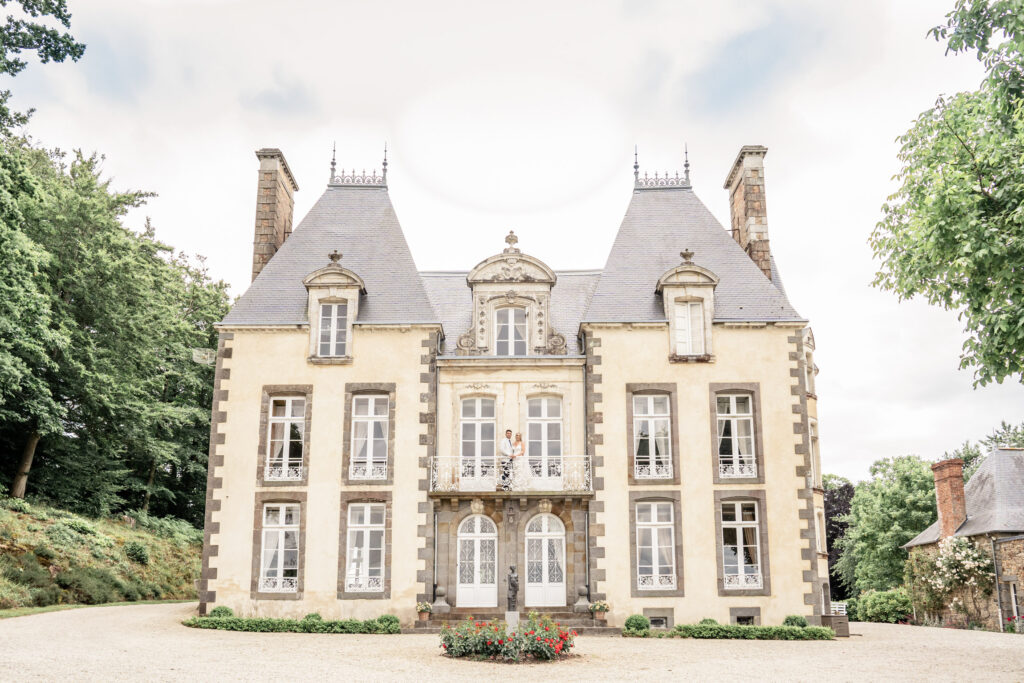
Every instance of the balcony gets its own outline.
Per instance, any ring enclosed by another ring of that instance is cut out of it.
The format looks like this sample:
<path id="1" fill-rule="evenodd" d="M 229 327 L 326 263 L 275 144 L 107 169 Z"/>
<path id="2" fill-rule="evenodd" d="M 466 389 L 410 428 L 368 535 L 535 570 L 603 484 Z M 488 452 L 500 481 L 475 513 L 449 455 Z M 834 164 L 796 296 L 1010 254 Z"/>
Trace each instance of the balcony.
<path id="1" fill-rule="evenodd" d="M 302 465 L 287 466 L 276 463 L 272 463 L 265 468 L 264 481 L 301 481 L 304 477 L 305 473 L 305 469 Z"/>
<path id="2" fill-rule="evenodd" d="M 442 493 L 471 493 L 494 492 L 519 493 L 557 493 L 588 494 L 593 492 L 591 455 L 562 455 L 560 456 L 533 457 L 522 456 L 503 467 L 504 458 L 465 458 L 458 456 L 436 456 L 431 465 L 431 491 Z"/>
<path id="3" fill-rule="evenodd" d="M 763 579 L 758 565 L 748 565 L 742 568 L 744 573 L 725 573 L 723 582 L 725 590 L 759 589 L 763 589 Z"/>
<path id="4" fill-rule="evenodd" d="M 722 479 L 735 478 L 753 478 L 757 477 L 757 471 L 756 462 L 752 457 L 748 459 L 744 458 L 740 458 L 733 461 L 722 459 L 719 465 L 719 474 Z"/>

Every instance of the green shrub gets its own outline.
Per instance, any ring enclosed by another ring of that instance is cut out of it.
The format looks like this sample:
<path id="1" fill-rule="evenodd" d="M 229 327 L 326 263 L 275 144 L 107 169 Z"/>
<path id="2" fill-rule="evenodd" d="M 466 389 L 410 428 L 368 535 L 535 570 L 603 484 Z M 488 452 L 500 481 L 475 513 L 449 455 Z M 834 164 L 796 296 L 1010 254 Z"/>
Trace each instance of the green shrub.
<path id="1" fill-rule="evenodd" d="M 303 620 L 257 617 L 249 618 L 214 615 L 219 608 L 214 608 L 208 617 L 195 617 L 185 620 L 183 624 L 190 627 L 209 629 L 252 632 L 338 633 L 390 633 L 398 631 L 385 630 L 378 619 L 363 621 L 354 619 L 331 621 L 333 620 L 301 619 Z"/>
<path id="2" fill-rule="evenodd" d="M 82 535 L 94 535 L 97 533 L 95 527 L 88 522 L 80 518 L 72 517 L 67 520 L 65 524 L 72 529 Z"/>
<path id="3" fill-rule="evenodd" d="M 136 541 L 127 541 L 124 546 L 125 555 L 132 561 L 141 565 L 149 565 L 149 554 L 145 545 Z"/>
<path id="4" fill-rule="evenodd" d="M 650 636 L 650 622 L 648 618 L 642 615 L 636 614 L 629 616 L 626 620 L 621 634 L 625 637 L 636 637 L 645 638 Z"/>
<path id="5" fill-rule="evenodd" d="M 857 598 L 851 597 L 846 600 L 847 609 L 846 607 L 848 621 L 852 622 L 860 621 L 859 604 Z"/>
<path id="6" fill-rule="evenodd" d="M 9 498 L 5 497 L 0 499 L 0 507 L 2 507 L 15 512 L 24 513 L 29 513 L 31 510 L 31 505 L 23 499 L 17 498 Z"/>
<path id="7" fill-rule="evenodd" d="M 32 598 L 30 589 L 23 585 L 8 581 L 0 577 L 0 609 L 10 609 L 27 605 L 31 603 Z"/>
<path id="8" fill-rule="evenodd" d="M 902 587 L 888 591 L 870 591 L 862 595 L 858 603 L 858 615 L 862 621 L 889 623 L 894 623 L 905 620 L 912 612 L 911 598 L 906 590 Z"/>
<path id="9" fill-rule="evenodd" d="M 792 626 L 804 628 L 808 626 L 807 618 L 797 615 L 789 615 L 785 617 L 782 626 Z"/>
<path id="10" fill-rule="evenodd" d="M 2 556 L 2 562 L 0 562 L 0 574 L 10 582 L 31 588 L 47 587 L 53 585 L 53 580 L 48 570 L 40 565 L 35 554 L 25 553 L 20 555 L 10 554 Z"/>
<path id="11" fill-rule="evenodd" d="M 81 535 L 77 533 L 65 522 L 58 522 L 48 527 L 45 532 L 47 537 L 54 546 L 59 549 L 66 549 L 70 550 L 82 544 L 82 539 Z"/>
<path id="12" fill-rule="evenodd" d="M 32 604 L 41 607 L 56 604 L 63 602 L 64 592 L 57 586 L 52 584 L 46 587 L 32 588 L 30 592 Z"/>
<path id="13" fill-rule="evenodd" d="M 57 584 L 71 593 L 74 597 L 76 602 L 87 604 L 99 604 L 118 601 L 124 597 L 126 586 L 106 569 L 91 567 L 80 567 L 66 570 L 57 574 L 56 579 Z"/>
<path id="14" fill-rule="evenodd" d="M 211 618 L 230 618 L 235 616 L 232 609 L 226 606 L 217 606 L 212 609 L 208 615 Z"/>
<path id="15" fill-rule="evenodd" d="M 441 631 L 440 644 L 444 654 L 452 658 L 467 657 L 479 659 L 492 658 L 508 661 L 521 661 L 528 658 L 539 660 L 550 660 L 568 656 L 574 645 L 575 631 L 552 621 L 550 617 L 532 611 L 526 620 L 521 621 L 516 631 L 509 630 L 507 624 L 500 621 L 484 622 L 468 619 L 452 627 L 444 626 Z"/>
<path id="16" fill-rule="evenodd" d="M 306 614 L 303 618 L 304 621 L 323 621 L 322 616 L 318 613 L 314 612 L 312 613 Z"/>
<path id="17" fill-rule="evenodd" d="M 400 622 L 398 617 L 389 614 L 378 617 L 377 621 L 380 633 L 395 634 L 400 632 Z"/>
<path id="18" fill-rule="evenodd" d="M 773 626 L 757 626 L 693 624 L 691 625 L 677 625 L 668 635 L 672 637 L 702 639 L 739 639 L 762 640 L 831 640 L 836 636 L 831 628 L 819 627 Z"/>
<path id="19" fill-rule="evenodd" d="M 137 526 L 158 535 L 173 539 L 179 542 L 189 544 L 201 544 L 203 540 L 203 530 L 194 527 L 186 521 L 172 517 L 158 518 L 141 511 L 127 512 L 128 516 L 135 520 Z"/>
<path id="20" fill-rule="evenodd" d="M 716 625 L 718 624 L 717 620 L 716 620 L 712 618 L 705 618 L 698 622 L 701 625 Z"/>

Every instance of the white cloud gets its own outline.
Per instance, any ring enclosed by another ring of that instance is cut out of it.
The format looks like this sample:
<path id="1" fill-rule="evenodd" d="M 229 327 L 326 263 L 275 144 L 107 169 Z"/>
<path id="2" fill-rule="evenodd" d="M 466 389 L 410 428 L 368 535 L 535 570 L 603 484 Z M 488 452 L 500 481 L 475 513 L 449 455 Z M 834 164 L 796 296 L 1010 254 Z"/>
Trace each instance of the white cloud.
<path id="1" fill-rule="evenodd" d="M 39 108 L 29 131 L 49 145 L 94 148 L 108 155 L 105 167 L 120 187 L 153 190 L 161 195 L 129 219 L 136 225 L 152 215 L 161 238 L 184 250 L 206 254 L 212 271 L 243 292 L 249 278 L 257 147 L 283 148 L 299 183 L 296 218 L 303 216 L 326 184 L 331 143 L 337 140 L 340 166 L 378 167 L 384 140 L 390 141 L 390 193 L 421 268 L 468 268 L 500 246 L 503 233 L 514 227 L 524 248 L 562 269 L 602 265 L 630 195 L 633 142 L 645 170 L 679 170 L 683 145 L 688 142 L 696 191 L 724 223 L 729 213 L 721 183 L 740 144 L 768 144 L 767 186 L 772 247 L 794 305 L 814 324 L 818 350 L 822 446 L 827 470 L 859 478 L 874 458 L 911 452 L 934 458 L 966 439 L 980 437 L 1001 420 L 1021 421 L 1024 391 L 1019 384 L 972 390 L 969 375 L 956 369 L 962 333 L 953 315 L 870 289 L 874 266 L 866 241 L 897 169 L 894 138 L 941 93 L 974 87 L 982 75 L 976 60 L 950 57 L 924 33 L 947 11 L 941 3 L 699 2 L 522 2 L 502 5 L 474 2 L 306 3 L 152 0 L 72 2 L 74 33 L 89 46 L 80 64 L 33 65 L 13 83 L 17 106 Z"/>

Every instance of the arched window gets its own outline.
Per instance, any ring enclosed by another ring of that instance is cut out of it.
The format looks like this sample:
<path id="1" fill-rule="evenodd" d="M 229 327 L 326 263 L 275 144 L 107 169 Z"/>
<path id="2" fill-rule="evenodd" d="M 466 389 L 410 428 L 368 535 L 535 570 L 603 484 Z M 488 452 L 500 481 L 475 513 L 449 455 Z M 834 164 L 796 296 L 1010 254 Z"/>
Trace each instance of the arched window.
<path id="1" fill-rule="evenodd" d="M 562 606 L 566 605 L 565 576 L 565 528 L 560 519 L 552 514 L 539 514 L 531 519 L 526 528 L 526 581 L 525 594 L 526 606 Z"/>
<path id="2" fill-rule="evenodd" d="M 495 353 L 499 356 L 527 356 L 527 334 L 526 309 L 521 307 L 506 307 L 495 310 Z"/>
<path id="3" fill-rule="evenodd" d="M 463 520 L 458 529 L 457 550 L 457 606 L 462 607 L 497 607 L 497 530 L 493 520 L 483 515 L 473 515 Z"/>

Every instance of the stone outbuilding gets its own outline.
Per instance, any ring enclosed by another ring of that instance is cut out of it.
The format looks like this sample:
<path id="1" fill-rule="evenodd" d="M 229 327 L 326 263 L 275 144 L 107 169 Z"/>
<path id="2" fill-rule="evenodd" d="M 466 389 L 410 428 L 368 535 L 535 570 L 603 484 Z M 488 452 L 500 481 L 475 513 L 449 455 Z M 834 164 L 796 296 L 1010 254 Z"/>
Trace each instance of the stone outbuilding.
<path id="1" fill-rule="evenodd" d="M 965 485 L 963 479 L 963 460 L 949 459 L 933 465 L 939 519 L 905 545 L 912 553 L 936 553 L 939 540 L 952 536 L 970 538 L 979 550 L 993 558 L 995 587 L 986 610 L 988 627 L 1002 631 L 1008 619 L 1024 617 L 1024 449 L 1003 447 L 994 450 Z"/>

